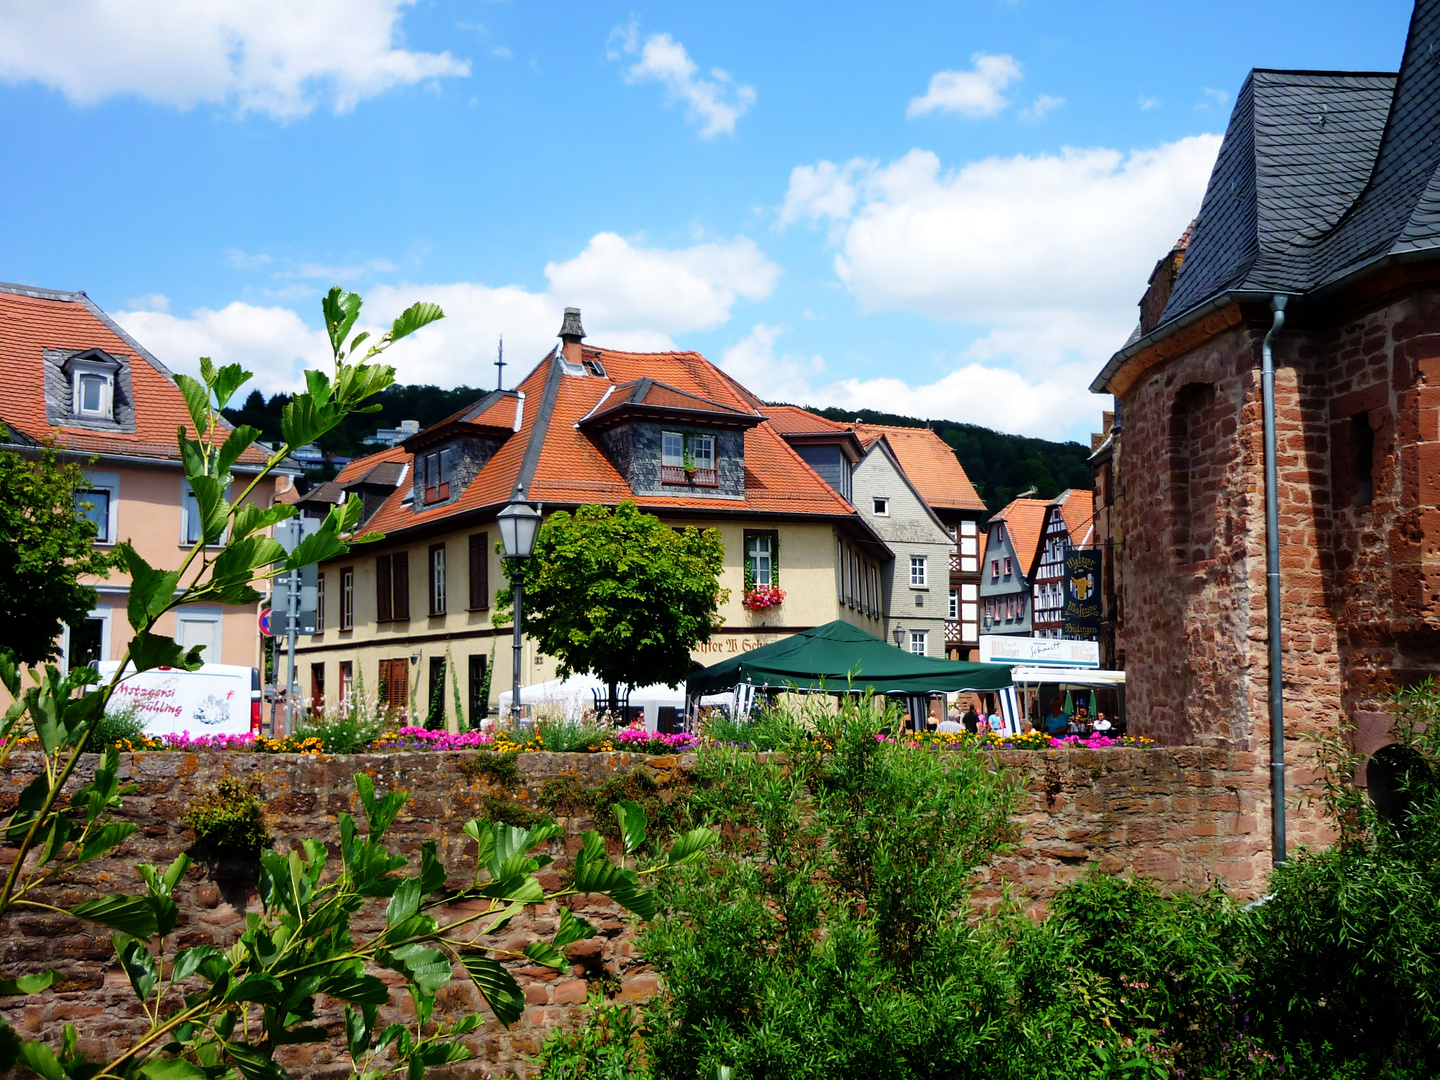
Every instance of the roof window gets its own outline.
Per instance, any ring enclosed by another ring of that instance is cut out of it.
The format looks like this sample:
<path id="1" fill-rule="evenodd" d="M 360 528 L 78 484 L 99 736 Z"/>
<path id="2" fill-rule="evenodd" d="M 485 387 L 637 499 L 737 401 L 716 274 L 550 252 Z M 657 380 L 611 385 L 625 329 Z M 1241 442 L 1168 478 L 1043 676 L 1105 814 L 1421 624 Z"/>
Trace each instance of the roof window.
<path id="1" fill-rule="evenodd" d="M 68 359 L 63 367 L 71 379 L 71 415 L 78 418 L 97 420 L 114 420 L 114 389 L 115 377 L 120 368 L 119 362 L 99 350 L 91 350 Z"/>
<path id="2" fill-rule="evenodd" d="M 602 378 L 608 378 L 607 374 L 602 364 L 598 359 L 586 359 L 582 362 L 584 367 L 591 375 Z"/>

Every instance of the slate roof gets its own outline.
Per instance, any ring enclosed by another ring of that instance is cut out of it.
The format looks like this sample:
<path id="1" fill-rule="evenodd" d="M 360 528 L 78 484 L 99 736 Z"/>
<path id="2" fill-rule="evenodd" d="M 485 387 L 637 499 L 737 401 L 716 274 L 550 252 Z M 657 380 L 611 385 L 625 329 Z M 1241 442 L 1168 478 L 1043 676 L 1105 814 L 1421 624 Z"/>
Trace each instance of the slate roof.
<path id="1" fill-rule="evenodd" d="M 0 419 L 16 433 L 31 440 L 53 439 L 63 448 L 90 454 L 108 454 L 180 461 L 176 435 L 179 424 L 194 429 L 184 400 L 168 369 L 132 338 L 82 292 L 66 292 L 0 282 Z M 68 384 L 61 385 L 57 358 L 98 348 L 123 364 L 117 376 L 116 422 L 69 419 Z M 239 459 L 241 466 L 264 463 L 266 455 L 252 445 Z"/>
<path id="2" fill-rule="evenodd" d="M 696 352 L 636 353 L 586 347 L 583 358 L 600 361 L 607 376 L 573 373 L 555 353 L 548 356 L 511 391 L 493 393 L 458 415 L 475 422 L 512 427 L 518 411 L 521 427 L 504 442 L 458 499 L 444 505 L 418 511 L 403 499 L 409 488 L 396 489 L 365 526 L 391 533 L 474 512 L 484 514 L 508 501 L 519 484 L 531 502 L 566 505 L 634 500 L 648 510 L 841 518 L 869 536 L 870 531 L 852 508 L 784 440 L 759 412 L 760 400 Z M 710 403 L 712 414 L 749 425 L 745 433 L 745 499 L 717 504 L 716 500 L 679 495 L 634 495 L 625 479 L 581 423 L 604 399 L 633 394 L 640 382 L 647 382 L 646 399 L 660 387 L 657 401 L 684 403 L 688 410 L 698 399 Z M 412 456 L 402 447 L 394 447 L 349 463 L 336 479 L 344 486 L 381 462 L 407 462 Z"/>
<path id="3" fill-rule="evenodd" d="M 1153 332 L 1126 344 L 1090 386 L 1100 393 L 1124 361 L 1152 342 L 1169 335 L 1211 305 L 1226 298 L 1265 299 L 1278 292 L 1302 299 L 1394 258 L 1440 256 L 1440 0 L 1416 0 L 1399 74 L 1254 70 L 1241 89 L 1195 225 L 1193 238 L 1161 321 Z"/>

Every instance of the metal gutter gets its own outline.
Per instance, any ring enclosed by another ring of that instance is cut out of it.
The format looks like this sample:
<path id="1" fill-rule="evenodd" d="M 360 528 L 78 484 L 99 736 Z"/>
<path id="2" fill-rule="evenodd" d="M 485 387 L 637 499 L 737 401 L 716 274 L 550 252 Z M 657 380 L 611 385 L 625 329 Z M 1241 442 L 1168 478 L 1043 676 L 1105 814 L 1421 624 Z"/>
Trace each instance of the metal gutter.
<path id="1" fill-rule="evenodd" d="M 91 451 L 82 451 L 61 447 L 55 447 L 56 454 L 63 459 L 76 459 L 87 463 L 93 459 L 99 464 L 109 463 L 150 467 L 183 469 L 183 462 L 178 458 L 164 458 Z M 23 456 L 34 457 L 44 444 L 7 442 L 0 445 L 0 451 L 11 451 Z M 252 475 L 260 473 L 264 467 L 260 465 L 237 463 L 230 468 L 234 474 Z M 281 464 L 270 470 L 273 474 L 300 476 L 304 469 Z"/>
<path id="2" fill-rule="evenodd" d="M 1286 861 L 1285 778 L 1281 630 L 1277 450 L 1272 339 L 1284 327 L 1287 295 L 1277 293 L 1271 300 L 1272 324 L 1262 343 L 1262 384 L 1264 435 L 1264 465 L 1268 650 L 1269 729 L 1272 787 L 1272 862 L 1278 864 Z"/>

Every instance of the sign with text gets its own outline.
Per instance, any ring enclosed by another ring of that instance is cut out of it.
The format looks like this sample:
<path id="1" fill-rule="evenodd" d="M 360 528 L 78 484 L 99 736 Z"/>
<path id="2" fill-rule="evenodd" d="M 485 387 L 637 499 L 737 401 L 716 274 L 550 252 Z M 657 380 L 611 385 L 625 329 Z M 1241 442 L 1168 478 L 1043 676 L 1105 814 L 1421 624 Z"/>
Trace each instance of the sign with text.
<path id="1" fill-rule="evenodd" d="M 1100 563 L 1098 550 L 1093 548 L 1074 548 L 1065 554 L 1064 576 L 1063 638 L 1087 641 L 1098 641 L 1101 620 L 1100 599 Z"/>
<path id="2" fill-rule="evenodd" d="M 1073 668 L 1099 668 L 1100 663 L 1098 642 L 1022 636 L 992 635 L 979 635 L 980 662 L 987 662 Z"/>

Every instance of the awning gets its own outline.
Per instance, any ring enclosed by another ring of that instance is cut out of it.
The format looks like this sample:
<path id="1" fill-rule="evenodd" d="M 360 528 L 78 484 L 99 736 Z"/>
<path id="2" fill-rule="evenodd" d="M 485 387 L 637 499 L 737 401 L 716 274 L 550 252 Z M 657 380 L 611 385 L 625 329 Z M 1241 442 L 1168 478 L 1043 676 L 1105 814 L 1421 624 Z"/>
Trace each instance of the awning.
<path id="1" fill-rule="evenodd" d="M 994 691 L 1012 685 L 1009 665 L 971 663 L 914 655 L 846 622 L 837 620 L 738 655 L 694 673 L 686 683 L 689 695 L 713 693 L 743 683 L 780 688 L 834 692 L 873 690 L 877 694 L 951 693 L 961 691 Z"/>

